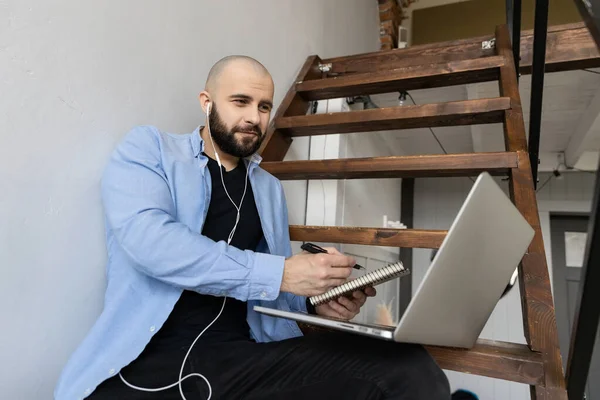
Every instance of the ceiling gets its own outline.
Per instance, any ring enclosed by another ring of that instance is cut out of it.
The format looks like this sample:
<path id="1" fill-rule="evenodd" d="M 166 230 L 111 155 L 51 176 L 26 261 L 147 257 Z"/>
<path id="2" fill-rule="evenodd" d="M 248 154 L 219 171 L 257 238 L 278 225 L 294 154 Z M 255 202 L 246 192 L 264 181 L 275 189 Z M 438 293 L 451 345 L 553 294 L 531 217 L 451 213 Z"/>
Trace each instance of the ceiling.
<path id="1" fill-rule="evenodd" d="M 587 170 L 596 169 L 597 157 L 600 144 L 600 69 L 549 73 L 545 75 L 540 150 L 541 170 L 550 170 L 556 167 L 565 151 L 570 165 Z M 442 127 L 433 129 L 447 153 L 461 153 L 477 151 L 504 151 L 502 124 L 472 126 Z M 389 155 L 433 154 L 443 153 L 442 149 L 428 129 L 411 129 L 407 130 L 381 132 L 379 135 L 389 149 Z M 499 97 L 498 82 L 489 82 L 476 84 L 411 91 L 410 93 L 417 104 L 431 103 L 482 98 Z M 531 85 L 531 75 L 521 77 L 519 84 L 526 130 L 529 131 L 529 116 Z M 398 107 L 398 92 L 370 96 L 379 107 Z M 410 97 L 406 103 L 412 104 Z"/>

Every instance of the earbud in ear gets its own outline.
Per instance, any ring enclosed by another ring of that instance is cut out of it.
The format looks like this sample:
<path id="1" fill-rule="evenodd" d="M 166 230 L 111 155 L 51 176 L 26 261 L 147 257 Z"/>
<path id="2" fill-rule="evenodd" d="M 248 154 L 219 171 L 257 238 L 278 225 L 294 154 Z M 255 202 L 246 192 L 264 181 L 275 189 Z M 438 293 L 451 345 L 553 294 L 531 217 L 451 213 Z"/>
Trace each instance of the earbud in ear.
<path id="1" fill-rule="evenodd" d="M 209 102 L 207 105 L 207 112 L 206 110 L 207 115 L 209 115 L 211 110 L 211 104 L 213 104 Z"/>

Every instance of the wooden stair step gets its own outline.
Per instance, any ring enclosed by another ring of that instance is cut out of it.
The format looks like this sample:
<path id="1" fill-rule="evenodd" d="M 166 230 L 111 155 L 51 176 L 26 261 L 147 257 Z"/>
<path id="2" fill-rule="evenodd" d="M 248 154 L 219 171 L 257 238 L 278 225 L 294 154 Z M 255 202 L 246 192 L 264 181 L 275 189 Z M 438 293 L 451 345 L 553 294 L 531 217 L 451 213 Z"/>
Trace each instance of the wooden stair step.
<path id="1" fill-rule="evenodd" d="M 344 74 L 371 73 L 377 71 L 388 71 L 393 69 L 414 66 L 420 66 L 487 57 L 496 55 L 494 48 L 488 49 L 482 49 L 482 41 L 493 39 L 490 35 L 452 41 L 432 43 L 421 45 L 410 46 L 403 49 L 381 50 L 373 52 L 356 54 L 322 59 L 322 64 L 331 64 L 331 69 L 328 73 L 335 75 Z"/>
<path id="2" fill-rule="evenodd" d="M 274 162 L 263 162 L 260 166 L 281 180 L 330 179 L 396 178 L 425 177 L 456 176 L 471 176 L 487 171 L 494 175 L 507 174 L 510 169 L 518 167 L 516 152 L 492 152 L 488 153 L 478 153 L 435 155 L 405 156 L 319 160 L 286 161 Z"/>
<path id="3" fill-rule="evenodd" d="M 439 248 L 448 231 L 443 230 L 394 229 L 386 228 L 341 227 L 331 226 L 308 226 L 290 225 L 290 236 L 292 241 L 335 243 L 356 244 L 378 246 L 385 246 L 409 248 Z"/>
<path id="4" fill-rule="evenodd" d="M 345 112 L 284 117 L 277 118 L 274 122 L 276 129 L 288 136 L 310 136 L 328 134 L 377 131 L 433 127 L 498 123 L 502 122 L 506 110 L 511 109 L 511 100 L 507 97 L 494 98 L 447 102 L 418 105 L 413 105 Z"/>
<path id="5" fill-rule="evenodd" d="M 306 100 L 315 100 L 391 92 L 402 90 L 409 90 L 457 85 L 497 80 L 499 75 L 499 68 L 505 65 L 504 56 L 491 56 L 475 59 L 463 60 L 427 65 L 411 66 L 384 71 L 369 73 L 352 74 L 343 76 L 303 81 L 296 84 L 296 92 Z"/>
<path id="6" fill-rule="evenodd" d="M 322 59 L 320 63 L 332 65 L 330 74 L 346 74 L 371 73 L 377 71 L 387 71 L 398 68 L 494 56 L 495 48 L 482 49 L 482 42 L 495 38 L 490 35 L 444 42 L 439 42 L 422 45 L 409 46 L 403 49 L 396 49 Z M 548 46 L 546 54 L 546 72 L 552 72 L 600 67 L 600 54 L 594 40 L 584 22 L 570 24 L 549 26 L 547 40 Z M 533 30 L 523 30 L 521 34 L 521 54 L 520 73 L 531 74 L 531 69 L 533 49 Z"/>
<path id="7" fill-rule="evenodd" d="M 532 352 L 527 345 L 479 339 L 474 348 L 468 350 L 462 349 L 432 346 L 426 346 L 426 348 L 439 365 L 444 369 L 518 382 L 530 385 L 544 385 L 544 369 L 541 353 Z"/>

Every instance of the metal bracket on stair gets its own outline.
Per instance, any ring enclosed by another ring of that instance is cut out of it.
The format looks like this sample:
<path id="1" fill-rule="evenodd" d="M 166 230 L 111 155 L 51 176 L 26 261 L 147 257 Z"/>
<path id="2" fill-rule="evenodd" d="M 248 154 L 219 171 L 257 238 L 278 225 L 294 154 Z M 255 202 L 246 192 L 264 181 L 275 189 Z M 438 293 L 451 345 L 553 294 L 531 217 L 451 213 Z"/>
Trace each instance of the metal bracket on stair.
<path id="1" fill-rule="evenodd" d="M 496 39 L 494 38 L 492 39 L 487 41 L 483 41 L 482 44 L 482 49 L 485 50 L 494 49 L 495 47 Z"/>
<path id="2" fill-rule="evenodd" d="M 330 72 L 332 68 L 332 63 L 327 63 L 325 64 L 319 64 L 318 67 L 321 72 Z"/>

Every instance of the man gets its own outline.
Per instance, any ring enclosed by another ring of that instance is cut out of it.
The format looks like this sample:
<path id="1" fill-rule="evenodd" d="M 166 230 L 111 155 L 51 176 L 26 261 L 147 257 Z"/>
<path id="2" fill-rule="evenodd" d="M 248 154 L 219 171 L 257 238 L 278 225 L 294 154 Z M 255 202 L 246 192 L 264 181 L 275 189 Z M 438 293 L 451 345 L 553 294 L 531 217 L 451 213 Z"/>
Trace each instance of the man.
<path id="1" fill-rule="evenodd" d="M 260 63 L 248 57 L 234 56 L 220 60 L 210 71 L 204 91 L 199 95 L 202 108 L 207 115 L 207 126 L 186 135 L 165 134 L 152 127 L 138 127 L 128 134 L 112 155 L 101 184 L 106 216 L 108 259 L 105 306 L 101 316 L 65 368 L 54 394 L 58 400 L 88 397 L 95 399 L 270 399 L 284 398 L 301 399 L 450 399 L 447 378 L 421 346 L 392 343 L 345 334 L 313 334 L 303 337 L 295 322 L 254 313 L 253 306 L 258 304 L 294 311 L 307 311 L 306 296 L 319 294 L 347 280 L 355 261 L 330 247 L 329 254 L 291 254 L 286 205 L 281 183 L 259 167 L 260 158 L 255 154 L 264 138 L 271 113 L 274 87 L 269 73 Z M 371 289 L 307 310 L 328 317 L 352 319 L 375 289 Z"/>

